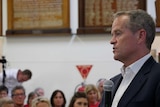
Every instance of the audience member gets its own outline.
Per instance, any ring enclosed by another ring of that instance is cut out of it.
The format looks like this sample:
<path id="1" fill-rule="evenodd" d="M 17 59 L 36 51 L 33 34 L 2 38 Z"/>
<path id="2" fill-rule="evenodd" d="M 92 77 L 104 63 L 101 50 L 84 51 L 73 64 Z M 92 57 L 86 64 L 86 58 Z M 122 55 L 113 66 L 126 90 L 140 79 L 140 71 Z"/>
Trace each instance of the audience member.
<path id="1" fill-rule="evenodd" d="M 33 98 L 32 105 L 31 107 L 51 107 L 50 103 L 48 98 L 46 98 L 43 96 L 38 96 L 40 97 L 36 97 L 34 100 Z"/>
<path id="2" fill-rule="evenodd" d="M 160 64 L 156 62 L 150 53 L 151 47 L 155 37 L 155 24 L 153 19 L 152 18 L 146 11 L 142 10 L 131 10 L 129 11 L 123 11 L 117 12 L 114 16 L 114 18 L 111 31 L 112 38 L 111 38 L 110 42 L 113 46 L 113 49 L 114 59 L 119 61 L 123 63 L 123 65 L 121 69 L 121 73 L 110 79 L 114 82 L 114 86 L 112 92 L 111 107 L 160 107 Z M 105 97 L 102 97 L 102 102 L 100 107 L 104 107 Z"/>
<path id="3" fill-rule="evenodd" d="M 89 107 L 98 107 L 100 102 L 99 103 L 100 95 L 100 94 L 96 86 L 92 84 L 87 84 L 85 87 L 85 92 L 87 96 L 89 103 Z"/>
<path id="4" fill-rule="evenodd" d="M 66 103 L 66 99 L 64 93 L 60 90 L 55 90 L 52 94 L 50 100 L 51 106 L 54 107 L 65 107 Z"/>
<path id="5" fill-rule="evenodd" d="M 6 86 L 2 85 L 0 87 L 0 98 L 7 97 L 8 95 L 8 88 Z"/>
<path id="6" fill-rule="evenodd" d="M 44 89 L 39 87 L 40 88 L 37 88 L 33 91 L 39 96 L 44 96 L 45 94 Z"/>
<path id="7" fill-rule="evenodd" d="M 8 88 L 9 96 L 11 95 L 11 91 L 14 87 L 18 85 L 22 85 L 22 83 L 30 79 L 31 79 L 32 75 L 31 71 L 27 69 L 22 71 L 23 70 L 17 69 L 6 69 L 5 73 L 6 72 L 5 84 L 4 85 Z M 2 82 L 3 76 L 3 72 L 1 72 L 0 75 L 0 85 L 4 84 Z"/>
<path id="8" fill-rule="evenodd" d="M 0 107 L 14 107 L 14 103 L 12 99 L 8 97 L 2 97 L 4 98 L 0 98 Z"/>
<path id="9" fill-rule="evenodd" d="M 96 84 L 98 91 L 99 89 L 100 95 L 100 101 L 103 95 L 103 90 L 104 92 L 103 88 L 103 84 L 106 79 L 104 78 L 102 78 L 98 80 Z"/>
<path id="10" fill-rule="evenodd" d="M 89 107 L 89 103 L 86 95 L 84 92 L 75 92 L 71 99 L 71 100 L 68 107 Z"/>
<path id="11" fill-rule="evenodd" d="M 34 92 L 30 92 L 28 95 L 27 104 L 23 107 L 31 107 L 32 101 L 34 98 L 38 97 L 36 93 Z"/>
<path id="12" fill-rule="evenodd" d="M 24 102 L 26 97 L 25 92 L 25 90 L 23 86 L 15 86 L 12 90 L 11 95 L 12 93 L 12 98 L 14 103 L 14 107 L 24 107 Z"/>

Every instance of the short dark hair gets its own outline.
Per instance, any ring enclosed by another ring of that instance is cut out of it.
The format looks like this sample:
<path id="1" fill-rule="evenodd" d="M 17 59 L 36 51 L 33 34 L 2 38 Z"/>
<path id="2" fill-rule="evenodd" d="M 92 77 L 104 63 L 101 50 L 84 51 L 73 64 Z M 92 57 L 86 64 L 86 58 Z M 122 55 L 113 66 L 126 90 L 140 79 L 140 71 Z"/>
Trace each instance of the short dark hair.
<path id="1" fill-rule="evenodd" d="M 30 78 L 31 80 L 32 74 L 31 70 L 27 69 L 26 69 L 22 71 L 23 75 L 27 75 L 29 80 Z"/>
<path id="2" fill-rule="evenodd" d="M 0 93 L 2 91 L 6 91 L 8 95 L 8 88 L 4 85 L 0 85 Z"/>
<path id="3" fill-rule="evenodd" d="M 24 95 L 25 93 L 25 88 L 23 86 L 19 85 L 17 86 L 16 86 L 12 89 L 11 93 L 13 98 L 14 94 L 14 93 L 16 90 L 20 90 L 19 89 L 24 91 Z"/>

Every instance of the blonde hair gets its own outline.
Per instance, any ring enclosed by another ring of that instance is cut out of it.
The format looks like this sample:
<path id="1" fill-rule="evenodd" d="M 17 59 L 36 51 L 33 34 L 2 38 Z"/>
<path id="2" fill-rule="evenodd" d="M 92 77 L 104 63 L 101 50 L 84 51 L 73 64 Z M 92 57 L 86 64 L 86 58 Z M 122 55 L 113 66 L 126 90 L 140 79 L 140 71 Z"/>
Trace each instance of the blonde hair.
<path id="1" fill-rule="evenodd" d="M 3 107 L 5 103 L 6 104 L 14 104 L 13 100 L 12 99 L 8 97 L 3 97 L 5 98 L 0 98 L 0 107 Z"/>
<path id="2" fill-rule="evenodd" d="M 33 99 L 32 103 L 32 107 L 37 107 L 37 104 L 41 102 L 44 102 L 48 104 L 48 107 L 50 107 L 51 106 L 48 98 L 46 98 L 42 96 L 41 96 L 39 97 L 38 97 L 34 99 Z"/>
<path id="3" fill-rule="evenodd" d="M 94 91 L 97 93 L 97 100 L 100 100 L 101 98 L 100 93 L 95 85 L 91 84 L 89 84 L 85 86 L 85 93 L 87 94 L 91 91 L 93 90 Z"/>

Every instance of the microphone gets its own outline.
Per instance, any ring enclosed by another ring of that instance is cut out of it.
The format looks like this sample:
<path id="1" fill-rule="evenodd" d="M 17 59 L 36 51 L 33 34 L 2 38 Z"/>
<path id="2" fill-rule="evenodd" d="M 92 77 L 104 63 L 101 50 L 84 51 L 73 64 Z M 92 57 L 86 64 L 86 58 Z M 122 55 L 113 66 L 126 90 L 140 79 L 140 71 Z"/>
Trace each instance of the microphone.
<path id="1" fill-rule="evenodd" d="M 103 84 L 104 94 L 105 99 L 104 104 L 105 102 L 105 107 L 111 107 L 111 95 L 112 93 L 111 92 L 113 88 L 114 84 L 113 81 L 109 80 L 105 80 Z"/>

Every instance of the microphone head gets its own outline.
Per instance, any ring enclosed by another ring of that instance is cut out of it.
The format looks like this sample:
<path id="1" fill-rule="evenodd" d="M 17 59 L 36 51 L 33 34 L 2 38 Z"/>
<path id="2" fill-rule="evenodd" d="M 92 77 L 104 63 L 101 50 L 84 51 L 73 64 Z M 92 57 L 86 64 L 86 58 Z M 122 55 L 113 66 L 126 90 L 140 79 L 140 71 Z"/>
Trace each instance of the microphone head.
<path id="1" fill-rule="evenodd" d="M 112 91 L 114 85 L 113 81 L 109 80 L 105 80 L 103 84 L 103 87 L 104 91 Z"/>

